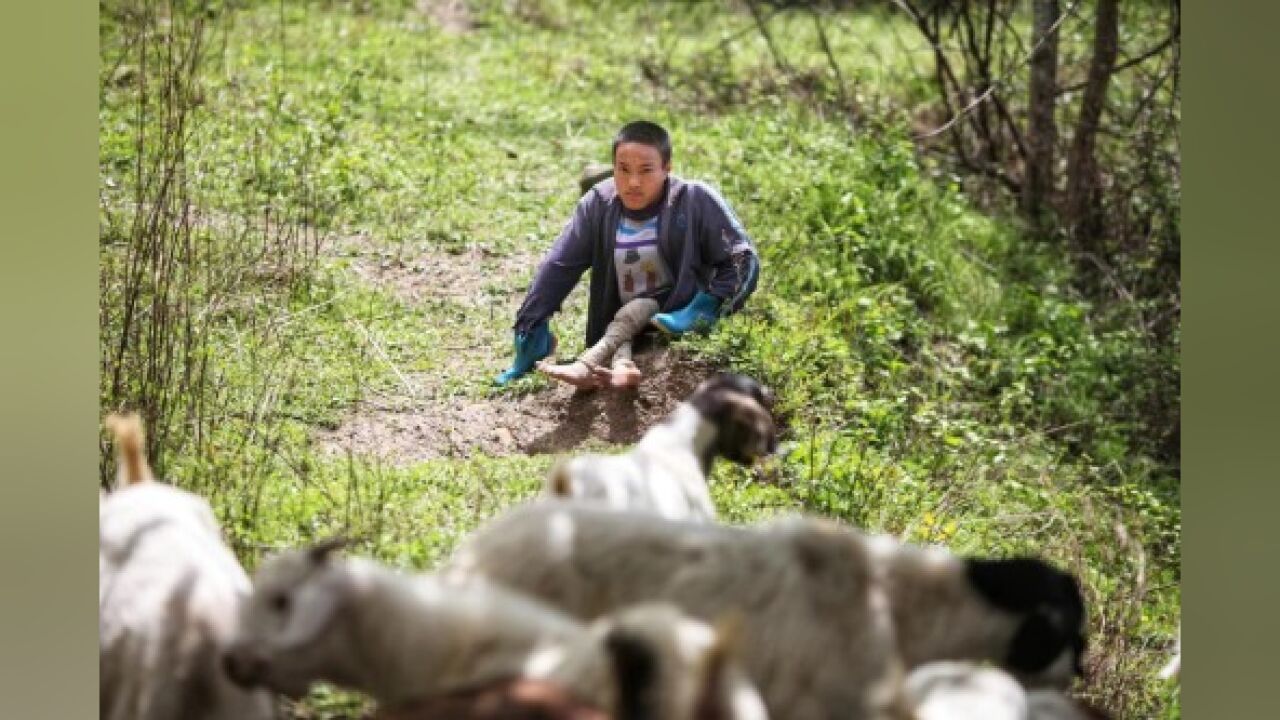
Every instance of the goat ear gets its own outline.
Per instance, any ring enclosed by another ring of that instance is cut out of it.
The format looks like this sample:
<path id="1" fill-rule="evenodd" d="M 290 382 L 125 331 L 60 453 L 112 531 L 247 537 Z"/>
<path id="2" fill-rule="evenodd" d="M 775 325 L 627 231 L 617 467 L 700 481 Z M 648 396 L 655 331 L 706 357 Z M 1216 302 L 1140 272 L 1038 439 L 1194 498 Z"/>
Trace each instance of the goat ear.
<path id="1" fill-rule="evenodd" d="M 333 552 L 344 548 L 350 544 L 350 539 L 343 536 L 339 536 L 319 541 L 312 545 L 308 550 L 308 558 L 313 564 L 322 565 L 326 563 Z"/>
<path id="2" fill-rule="evenodd" d="M 545 488 L 549 495 L 568 498 L 572 496 L 571 481 L 567 460 L 559 460 L 548 475 Z"/>

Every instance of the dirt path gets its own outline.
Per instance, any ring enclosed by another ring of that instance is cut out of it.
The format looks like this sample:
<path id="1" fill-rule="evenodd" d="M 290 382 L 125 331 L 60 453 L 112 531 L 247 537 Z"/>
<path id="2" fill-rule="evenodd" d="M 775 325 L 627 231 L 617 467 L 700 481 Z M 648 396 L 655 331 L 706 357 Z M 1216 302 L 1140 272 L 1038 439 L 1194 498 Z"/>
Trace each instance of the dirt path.
<path id="1" fill-rule="evenodd" d="M 336 429 L 317 432 L 316 441 L 327 452 L 377 458 L 386 465 L 405 465 L 436 457 L 494 456 L 567 452 L 592 441 L 620 445 L 634 443 L 651 425 L 667 415 L 712 370 L 660 342 L 639 345 L 635 359 L 647 378 L 638 390 L 584 392 L 558 385 L 522 393 L 516 390 L 491 393 L 486 397 L 444 390 L 474 382 L 477 373 L 509 359 L 509 322 L 523 294 L 523 284 L 516 281 L 536 260 L 522 255 L 499 255 L 478 247 L 455 253 L 433 250 L 395 257 L 366 238 L 355 237 L 337 242 L 336 250 L 349 258 L 357 278 L 417 304 L 446 299 L 487 315 L 497 306 L 504 315 L 495 323 L 504 330 L 483 330 L 451 350 L 444 372 L 406 377 L 417 392 L 381 399 L 377 408 L 356 409 Z M 565 304 L 567 309 L 583 306 L 585 280 Z"/>

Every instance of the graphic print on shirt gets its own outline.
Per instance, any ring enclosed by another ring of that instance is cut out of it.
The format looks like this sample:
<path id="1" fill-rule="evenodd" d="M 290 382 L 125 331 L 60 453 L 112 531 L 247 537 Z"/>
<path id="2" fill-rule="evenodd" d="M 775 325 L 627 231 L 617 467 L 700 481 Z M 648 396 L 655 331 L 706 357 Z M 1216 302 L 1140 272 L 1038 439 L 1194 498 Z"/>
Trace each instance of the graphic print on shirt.
<path id="1" fill-rule="evenodd" d="M 617 273 L 621 300 L 625 303 L 634 298 L 652 296 L 671 285 L 671 274 L 662 258 L 657 245 L 657 234 L 658 216 L 638 222 L 625 217 L 620 220 L 615 242 L 615 265 Z"/>

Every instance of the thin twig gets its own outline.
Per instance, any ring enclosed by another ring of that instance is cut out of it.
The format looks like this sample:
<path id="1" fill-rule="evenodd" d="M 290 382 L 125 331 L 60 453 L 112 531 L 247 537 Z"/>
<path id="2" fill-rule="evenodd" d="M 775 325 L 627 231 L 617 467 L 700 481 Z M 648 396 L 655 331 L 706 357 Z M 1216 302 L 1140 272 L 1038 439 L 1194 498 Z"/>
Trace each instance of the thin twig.
<path id="1" fill-rule="evenodd" d="M 1021 61 L 1015 65 L 985 91 L 963 108 L 945 124 L 927 133 L 915 136 L 914 140 L 924 140 L 942 133 L 948 130 L 981 103 L 990 98 L 997 88 L 1007 82 L 1012 76 L 1015 71 L 1020 69 L 1049 37 L 1055 34 L 1060 26 L 1068 16 L 1072 15 L 1081 0 L 1075 0 L 1069 8 L 1060 15 L 1050 28 L 1038 41 Z M 893 0 L 900 7 L 905 7 L 900 0 Z M 917 17 L 913 12 L 912 17 Z"/>
<path id="2" fill-rule="evenodd" d="M 816 8 L 810 8 L 821 46 L 836 77 L 838 92 L 842 108 L 849 112 L 854 112 L 857 110 L 851 106 L 841 70 L 832 50 L 826 33 Z"/>
<path id="3" fill-rule="evenodd" d="M 391 359 L 374 336 L 364 325 L 354 318 L 348 318 L 348 322 L 363 335 L 378 356 L 396 375 L 414 400 L 418 399 L 420 392 L 416 385 L 411 382 Z"/>
<path id="4" fill-rule="evenodd" d="M 766 24 L 767 20 L 760 15 L 759 9 L 755 0 L 747 0 L 746 4 L 751 14 L 760 33 L 765 40 L 777 67 L 784 75 L 790 75 L 791 71 L 788 65 L 775 44 Z"/>
<path id="5" fill-rule="evenodd" d="M 1171 33 L 1162 41 L 1147 51 L 1134 58 L 1114 67 L 1111 72 L 1113 76 L 1118 73 L 1137 65 L 1165 50 L 1175 40 L 1175 35 Z M 1077 91 L 1082 89 L 1087 85 L 1087 81 L 1082 81 L 1069 86 L 1058 88 L 1058 94 L 1062 94 Z"/>
<path id="6" fill-rule="evenodd" d="M 717 50 L 722 50 L 730 44 L 753 30 L 759 29 L 755 21 L 750 25 L 742 28 L 721 39 L 717 45 Z M 786 8 L 778 7 L 764 17 L 764 22 L 768 23 Z"/>

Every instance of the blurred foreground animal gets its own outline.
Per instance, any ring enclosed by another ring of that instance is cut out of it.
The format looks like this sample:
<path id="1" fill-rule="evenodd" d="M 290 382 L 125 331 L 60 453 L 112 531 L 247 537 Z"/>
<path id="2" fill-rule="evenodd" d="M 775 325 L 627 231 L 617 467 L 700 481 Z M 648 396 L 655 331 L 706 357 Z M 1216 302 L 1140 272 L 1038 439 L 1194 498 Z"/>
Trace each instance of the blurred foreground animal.
<path id="1" fill-rule="evenodd" d="M 558 464 L 548 476 L 547 494 L 602 504 L 615 509 L 652 512 L 670 519 L 714 521 L 716 514 L 706 482 L 716 456 L 744 465 L 777 450 L 776 428 L 771 415 L 766 391 L 756 380 L 740 375 L 722 373 L 702 383 L 686 401 L 679 404 L 671 415 L 649 430 L 630 452 L 614 455 L 582 455 Z"/>
<path id="2" fill-rule="evenodd" d="M 706 621 L 732 610 L 743 615 L 741 662 L 775 718 L 886 718 L 898 712 L 903 671 L 935 659 L 993 660 L 1012 670 L 1025 682 L 1065 684 L 1078 669 L 1083 646 L 1084 605 L 1074 578 L 1035 559 L 996 560 L 962 559 L 940 549 L 917 548 L 822 521 L 792 519 L 746 528 L 666 520 L 639 513 L 624 513 L 560 501 L 546 501 L 519 507 L 477 531 L 455 556 L 450 572 L 462 577 L 484 577 L 537 597 L 580 618 L 593 619 L 630 603 L 665 600 Z"/>
<path id="3" fill-rule="evenodd" d="M 219 655 L 234 631 L 241 603 L 251 591 L 248 577 L 223 542 L 214 516 L 207 502 L 191 493 L 155 482 L 143 451 L 143 427 L 136 415 L 108 417 L 117 447 L 119 467 L 116 490 L 100 498 L 99 600 L 100 646 L 100 717 L 115 720 L 191 720 L 198 719 L 253 720 L 272 716 L 272 700 L 265 692 L 249 692 L 231 683 L 222 671 Z"/>
<path id="4" fill-rule="evenodd" d="M 915 669 L 905 678 L 904 691 L 916 720 L 1106 720 L 1106 716 L 1069 698 L 1055 689 L 1026 689 L 1007 673 L 999 669 L 970 662 L 941 661 L 925 664 Z"/>
<path id="5" fill-rule="evenodd" d="M 405 575 L 366 559 L 334 557 L 334 542 L 287 552 L 266 560 L 255 576 L 253 597 L 242 615 L 238 637 L 224 659 L 229 674 L 245 686 L 264 685 L 292 697 L 301 697 L 312 683 L 323 680 L 366 692 L 379 702 L 382 718 L 596 717 L 598 711 L 617 719 L 663 718 L 673 720 L 764 720 L 763 702 L 729 658 L 728 638 L 668 605 L 654 604 L 625 609 L 589 626 L 523 595 L 483 581 L 449 582 L 429 574 Z M 721 709 L 715 715 L 702 712 L 707 707 Z"/>

